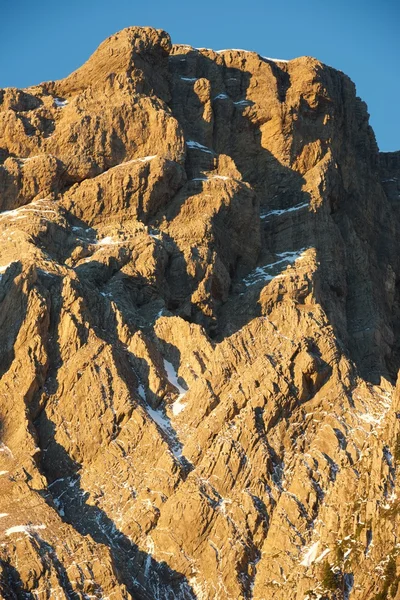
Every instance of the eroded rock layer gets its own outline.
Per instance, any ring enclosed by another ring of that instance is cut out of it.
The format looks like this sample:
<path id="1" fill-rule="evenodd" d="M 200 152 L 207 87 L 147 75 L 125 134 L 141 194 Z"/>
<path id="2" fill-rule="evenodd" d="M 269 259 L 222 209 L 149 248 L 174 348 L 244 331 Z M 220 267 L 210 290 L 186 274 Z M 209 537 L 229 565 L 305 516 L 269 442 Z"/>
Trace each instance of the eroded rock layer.
<path id="1" fill-rule="evenodd" d="M 399 153 L 379 155 L 364 103 L 356 95 L 354 84 L 342 73 L 305 56 L 286 63 L 237 50 L 214 51 L 173 44 L 165 31 L 132 27 L 108 38 L 85 64 L 68 78 L 23 90 L 0 90 L 0 540 L 0 596 L 5 599 L 280 600 L 400 598 L 399 520 L 400 392 L 395 385 L 400 362 Z"/>

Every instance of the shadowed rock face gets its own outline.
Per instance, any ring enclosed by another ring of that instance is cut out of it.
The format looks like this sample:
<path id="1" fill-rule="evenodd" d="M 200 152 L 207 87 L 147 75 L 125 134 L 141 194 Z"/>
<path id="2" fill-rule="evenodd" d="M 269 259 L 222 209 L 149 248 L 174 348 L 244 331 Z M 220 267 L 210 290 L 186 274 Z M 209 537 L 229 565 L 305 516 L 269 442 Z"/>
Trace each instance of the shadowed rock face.
<path id="1" fill-rule="evenodd" d="M 0 598 L 183 600 L 343 600 L 400 599 L 399 521 L 400 397 L 395 385 L 400 362 L 400 273 L 399 254 L 400 153 L 379 154 L 366 109 L 347 76 L 309 57 L 277 62 L 243 50 L 212 51 L 173 44 L 164 31 L 132 27 L 108 38 L 82 67 L 65 79 L 24 90 L 0 90 Z"/>

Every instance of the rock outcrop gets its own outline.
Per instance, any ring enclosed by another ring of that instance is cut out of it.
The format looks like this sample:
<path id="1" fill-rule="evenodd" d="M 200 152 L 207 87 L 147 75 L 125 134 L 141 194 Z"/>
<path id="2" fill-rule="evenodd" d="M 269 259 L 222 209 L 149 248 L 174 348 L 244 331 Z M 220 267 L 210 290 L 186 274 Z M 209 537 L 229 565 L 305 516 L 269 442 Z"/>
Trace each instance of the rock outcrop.
<path id="1" fill-rule="evenodd" d="M 400 387 L 395 383 L 400 365 L 399 153 L 379 154 L 366 108 L 348 77 L 310 57 L 283 62 L 236 50 L 216 51 L 172 44 L 164 31 L 131 27 L 107 39 L 82 67 L 65 79 L 22 90 L 0 90 L 0 598 L 180 600 L 365 600 L 400 599 L 400 489 Z"/>

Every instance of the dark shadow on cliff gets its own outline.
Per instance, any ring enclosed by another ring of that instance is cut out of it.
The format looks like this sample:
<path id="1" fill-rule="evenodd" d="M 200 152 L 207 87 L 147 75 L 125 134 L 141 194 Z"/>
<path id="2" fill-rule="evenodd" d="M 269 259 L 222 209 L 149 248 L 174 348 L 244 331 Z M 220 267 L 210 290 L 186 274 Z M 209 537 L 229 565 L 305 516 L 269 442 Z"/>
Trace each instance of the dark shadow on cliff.
<path id="1" fill-rule="evenodd" d="M 26 589 L 22 581 L 21 576 L 17 568 L 11 564 L 11 562 L 0 559 L 1 574 L 0 577 L 0 591 L 1 597 L 5 600 L 34 600 L 34 595 L 27 590 Z"/>
<path id="2" fill-rule="evenodd" d="M 394 380 L 400 364 L 398 348 L 386 333 L 391 317 L 387 302 L 378 288 L 373 289 L 373 281 L 380 281 L 383 289 L 386 284 L 382 274 L 390 261 L 395 265 L 399 262 L 390 249 L 390 221 L 394 218 L 378 203 L 373 204 L 373 215 L 368 213 L 367 196 L 355 186 L 353 190 L 343 188 L 341 166 L 332 161 L 331 170 L 326 175 L 327 185 L 322 204 L 306 215 L 310 225 L 296 233 L 297 223 L 292 223 L 285 241 L 280 219 L 271 216 L 269 223 L 265 223 L 262 247 L 257 266 L 272 265 L 284 252 L 297 252 L 304 247 L 315 247 L 320 265 L 317 274 L 318 301 L 326 312 L 343 352 L 354 362 L 363 377 L 373 383 L 379 383 L 381 376 Z M 173 79 L 171 108 L 184 130 L 186 139 L 197 144 L 189 144 L 186 165 L 188 178 L 199 179 L 223 153 L 232 158 L 244 181 L 250 183 L 256 192 L 263 212 L 284 211 L 310 202 L 310 196 L 302 189 L 305 182 L 301 175 L 293 169 L 280 163 L 262 144 L 262 128 L 247 97 L 252 75 L 249 71 L 223 65 L 193 49 L 170 57 L 170 69 Z M 328 102 L 322 93 L 316 107 L 309 105 L 304 97 L 298 98 L 297 115 L 282 113 L 282 123 L 291 139 L 288 145 L 288 159 L 292 165 L 304 147 L 318 141 L 324 154 L 333 144 L 326 132 L 325 116 L 330 115 L 335 102 L 343 102 L 343 98 L 335 96 L 336 90 L 329 87 L 334 102 Z M 248 294 L 240 284 L 247 275 L 238 270 L 231 276 L 232 282 L 228 301 L 217 302 L 213 322 L 207 328 L 210 335 L 221 341 L 261 314 L 254 285 Z M 369 169 L 367 150 L 362 146 L 361 134 L 345 140 L 350 152 L 358 152 L 357 166 L 361 178 Z M 291 84 L 289 73 L 273 62 L 265 61 L 270 64 L 279 99 L 284 101 Z M 210 94 L 214 119 L 203 119 L 204 102 L 199 101 L 204 87 L 196 83 L 202 76 L 210 82 Z M 176 218 L 190 194 L 181 191 L 165 215 L 168 221 Z M 343 263 L 337 266 L 344 274 L 345 284 L 337 284 L 332 261 L 338 258 L 335 245 L 345 248 Z M 363 251 L 362 245 L 369 235 L 373 256 Z M 327 253 L 325 236 L 333 235 L 332 254 Z M 325 231 L 327 222 L 331 232 Z"/>
<path id="3" fill-rule="evenodd" d="M 87 502 L 90 494 L 81 487 L 80 464 L 72 459 L 63 447 L 55 439 L 55 425 L 43 411 L 41 415 L 39 428 L 42 435 L 46 436 L 48 443 L 42 454 L 42 470 L 48 477 L 48 491 L 41 492 L 49 506 L 56 510 L 65 522 L 73 526 L 76 531 L 82 535 L 90 535 L 96 542 L 109 548 L 116 571 L 117 580 L 126 586 L 133 598 L 140 600 L 151 600 L 161 593 L 167 598 L 179 592 L 183 600 L 193 600 L 196 596 L 182 574 L 175 572 L 164 562 L 158 563 L 149 554 L 138 549 L 137 545 L 121 532 L 103 510 Z"/>
<path id="4" fill-rule="evenodd" d="M 59 559 L 55 550 L 49 543 L 45 541 L 36 533 L 32 532 L 31 537 L 31 541 L 42 563 L 44 570 L 48 570 L 51 566 L 55 570 L 57 578 L 61 587 L 69 600 L 80 600 L 80 594 L 74 591 L 70 580 L 67 571 Z M 96 593 L 102 593 L 102 589 L 96 589 Z"/>
<path id="5" fill-rule="evenodd" d="M 15 284 L 15 280 L 22 272 L 22 262 L 16 261 L 7 268 L 6 272 L 0 275 L 0 311 L 6 318 L 0 319 L 0 379 L 9 369 L 14 359 L 15 354 L 14 347 L 20 328 L 26 315 L 28 299 L 22 288 L 24 286 Z M 15 302 L 14 306 L 17 310 L 13 312 L 12 319 L 7 318 L 6 312 L 7 301 L 9 297 L 14 297 L 16 294 L 19 302 Z"/>
<path id="6" fill-rule="evenodd" d="M 300 236 L 285 240 L 285 247 L 276 243 L 273 233 L 261 216 L 265 212 L 309 203 L 310 197 L 302 188 L 305 180 L 292 169 L 280 163 L 262 144 L 261 130 L 253 109 L 254 104 L 247 96 L 251 81 L 251 73 L 238 68 L 221 66 L 195 50 L 170 57 L 172 70 L 177 69 L 173 79 L 171 109 L 182 126 L 188 141 L 186 167 L 188 182 L 171 203 L 164 215 L 158 215 L 158 221 L 172 222 L 179 217 L 183 206 L 198 194 L 218 196 L 221 192 L 217 187 L 206 187 L 207 173 L 218 167 L 219 156 L 224 155 L 232 159 L 242 178 L 255 192 L 255 200 L 261 209 L 254 211 L 254 221 L 260 229 L 261 247 L 257 246 L 257 236 L 250 222 L 244 227 L 243 217 L 250 201 L 240 189 L 231 196 L 229 204 L 224 203 L 213 213 L 212 199 L 210 204 L 209 239 L 191 239 L 192 245 L 208 243 L 210 252 L 217 254 L 218 260 L 208 264 L 212 271 L 208 284 L 209 305 L 206 316 L 193 305 L 190 319 L 204 326 L 210 336 L 219 341 L 233 334 L 254 318 L 262 314 L 258 296 L 270 277 L 256 277 L 257 272 L 270 265 L 275 276 L 280 275 L 291 261 L 281 260 L 280 253 L 296 253 L 304 244 Z M 204 106 L 195 91 L 193 80 L 206 77 L 211 83 L 211 94 L 214 117 L 212 124 L 203 117 Z M 289 74 L 270 61 L 265 61 L 270 65 L 280 101 L 284 101 L 291 82 Z M 244 248 L 248 239 L 255 242 L 253 254 Z M 223 264 L 225 272 L 222 278 L 217 261 Z M 233 239 L 242 227 L 242 238 Z M 204 283 L 200 279 L 192 283 L 196 286 Z M 231 211 L 235 204 L 243 209 Z"/>
<path id="7" fill-rule="evenodd" d="M 155 319 L 146 322 L 140 312 L 141 305 L 146 304 L 143 293 L 149 286 L 149 282 L 142 276 L 129 277 L 118 272 L 110 276 L 107 266 L 92 260 L 93 271 L 96 275 L 94 281 L 87 274 L 87 269 L 79 270 L 80 282 L 80 293 L 84 301 L 86 309 L 86 317 L 98 337 L 108 343 L 112 352 L 115 366 L 119 376 L 125 383 L 129 390 L 135 390 L 136 397 L 156 424 L 160 434 L 169 447 L 175 458 L 182 480 L 186 480 L 187 475 L 192 469 L 192 465 L 182 454 L 182 444 L 165 410 L 165 398 L 159 397 L 149 389 L 150 368 L 146 361 L 134 355 L 121 340 L 117 330 L 119 326 L 115 308 L 121 313 L 124 322 L 132 332 L 140 330 L 148 334 L 151 354 L 151 339 L 157 343 L 153 330 Z M 100 292 L 101 299 L 96 284 L 100 279 L 108 292 Z M 159 359 L 159 368 L 162 372 L 165 368 L 159 355 L 155 359 Z M 179 356 L 172 352 L 175 360 L 179 361 Z M 151 413 L 152 409 L 157 410 L 158 414 Z M 159 416 L 164 425 L 160 426 Z M 167 294 L 166 302 L 171 301 Z M 168 380 L 168 373 L 164 375 Z"/>
<path id="8" fill-rule="evenodd" d="M 85 346 L 88 341 L 89 327 L 99 339 L 108 344 L 113 357 L 113 364 L 120 379 L 125 383 L 128 390 L 135 390 L 136 400 L 142 399 L 143 406 L 148 413 L 153 409 L 161 411 L 160 415 L 149 415 L 155 422 L 161 435 L 175 457 L 183 480 L 192 467 L 181 453 L 182 445 L 177 434 L 164 409 L 165 401 L 150 391 L 148 385 L 150 368 L 145 360 L 133 355 L 121 340 L 118 329 L 121 325 L 116 311 L 121 315 L 124 324 L 132 332 L 143 330 L 152 337 L 154 321 L 146 322 L 140 312 L 141 305 L 146 304 L 146 290 L 151 287 L 147 279 L 141 276 L 131 277 L 121 273 L 117 261 L 112 260 L 110 265 L 92 261 L 75 269 L 79 279 L 70 280 L 69 284 L 81 302 L 79 320 L 68 308 L 68 299 L 66 307 L 62 296 L 63 284 L 61 277 L 43 275 L 42 285 L 46 285 L 51 297 L 50 318 L 47 346 L 50 359 L 44 383 L 35 394 L 30 406 L 31 417 L 35 421 L 46 406 L 48 398 L 58 393 L 58 371 L 63 366 L 59 336 L 60 321 L 63 310 L 75 324 L 80 346 Z M 166 426 L 161 428 L 157 416 L 162 416 L 162 421 Z M 115 435 L 119 433 L 119 425 L 115 423 Z M 159 367 L 162 371 L 164 367 L 161 359 Z"/>
<path id="9" fill-rule="evenodd" d="M 89 495 L 80 485 L 80 471 L 82 466 L 70 457 L 67 451 L 55 439 L 55 426 L 47 414 L 48 402 L 54 402 L 59 388 L 58 373 L 63 364 L 60 345 L 59 330 L 63 303 L 61 278 L 43 275 L 40 282 L 51 294 L 50 323 L 47 343 L 50 359 L 46 379 L 35 395 L 29 408 L 37 436 L 37 443 L 41 450 L 40 468 L 48 483 L 48 490 L 41 493 L 49 505 L 58 511 L 59 515 L 82 535 L 90 534 L 97 543 L 105 544 L 110 549 L 120 582 L 139 600 L 152 600 L 161 592 L 167 598 L 179 592 L 183 600 L 193 600 L 196 596 L 182 574 L 174 572 L 166 563 L 158 563 L 148 554 L 139 550 L 133 542 L 118 530 L 113 522 L 99 507 L 86 503 Z M 136 397 L 139 402 L 138 386 L 142 380 L 138 378 L 133 363 L 139 359 L 132 356 L 119 340 L 115 315 L 109 310 L 110 300 L 95 292 L 94 283 L 88 279 L 84 270 L 80 275 L 83 280 L 75 283 L 77 292 L 83 300 L 83 311 L 82 316 L 99 338 L 110 344 L 114 366 L 129 390 L 136 391 Z M 75 321 L 83 346 L 87 343 L 88 330 Z M 189 470 L 183 456 L 177 463 L 184 481 Z M 158 429 L 168 445 L 174 444 L 173 431 L 168 432 Z M 98 263 L 95 271 L 99 275 L 103 270 L 103 278 L 107 279 L 108 268 Z M 118 424 L 112 435 L 118 436 L 119 429 Z M 132 402 L 133 411 L 136 405 Z M 149 366 L 140 365 L 144 369 Z"/>

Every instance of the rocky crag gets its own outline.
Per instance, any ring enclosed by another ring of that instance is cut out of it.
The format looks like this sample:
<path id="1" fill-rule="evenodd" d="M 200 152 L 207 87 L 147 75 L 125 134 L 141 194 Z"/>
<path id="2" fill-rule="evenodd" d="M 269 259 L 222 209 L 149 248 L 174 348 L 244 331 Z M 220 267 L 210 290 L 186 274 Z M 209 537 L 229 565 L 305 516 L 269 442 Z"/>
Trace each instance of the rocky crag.
<path id="1" fill-rule="evenodd" d="M 11 88 L 0 90 L 0 597 L 5 599 L 266 600 L 400 600 L 400 412 L 400 387 L 395 388 L 400 361 L 400 153 L 379 154 L 366 108 L 348 77 L 308 56 L 284 62 L 241 50 L 218 51 L 173 45 L 164 31 L 131 27 L 107 39 L 82 67 L 65 79 L 21 90 Z"/>

